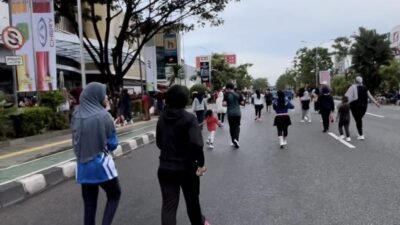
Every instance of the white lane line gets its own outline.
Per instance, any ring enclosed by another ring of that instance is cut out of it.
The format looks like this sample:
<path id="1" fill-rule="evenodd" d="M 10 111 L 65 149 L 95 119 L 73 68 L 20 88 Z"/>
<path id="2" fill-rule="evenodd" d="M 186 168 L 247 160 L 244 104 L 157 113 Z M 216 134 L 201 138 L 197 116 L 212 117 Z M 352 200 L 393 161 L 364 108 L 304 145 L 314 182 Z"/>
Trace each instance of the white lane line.
<path id="1" fill-rule="evenodd" d="M 385 118 L 385 117 L 381 115 L 373 114 L 368 112 L 365 114 L 372 116 L 374 116 L 380 118 Z"/>
<path id="2" fill-rule="evenodd" d="M 342 139 L 338 136 L 335 134 L 331 132 L 328 132 L 328 134 L 340 142 L 345 145 L 349 148 L 355 149 L 356 147 L 353 145 Z"/>

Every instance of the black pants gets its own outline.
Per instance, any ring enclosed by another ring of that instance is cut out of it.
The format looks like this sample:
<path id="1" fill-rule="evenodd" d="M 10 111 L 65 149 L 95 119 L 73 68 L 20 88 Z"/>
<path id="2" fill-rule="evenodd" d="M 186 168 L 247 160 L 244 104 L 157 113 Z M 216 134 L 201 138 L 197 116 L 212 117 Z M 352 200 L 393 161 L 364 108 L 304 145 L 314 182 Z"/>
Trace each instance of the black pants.
<path id="1" fill-rule="evenodd" d="M 198 110 L 200 111 L 195 111 L 197 119 L 199 124 L 202 124 L 204 120 L 205 114 L 204 110 Z"/>
<path id="2" fill-rule="evenodd" d="M 255 105 L 255 114 L 256 118 L 260 118 L 261 116 L 261 111 L 263 107 L 263 105 Z"/>
<path id="3" fill-rule="evenodd" d="M 280 136 L 287 137 L 288 135 L 288 126 L 286 125 L 277 125 L 278 136 Z"/>
<path id="4" fill-rule="evenodd" d="M 200 189 L 200 181 L 199 177 L 195 173 L 195 171 L 191 172 L 184 172 L 158 169 L 158 177 L 161 189 L 162 195 L 162 225 L 176 225 L 176 215 L 179 202 L 180 192 L 181 188 L 185 199 L 187 210 L 191 225 L 202 225 L 203 221 L 199 199 Z"/>
<path id="5" fill-rule="evenodd" d="M 97 203 L 99 188 L 100 186 L 106 193 L 107 197 L 107 201 L 103 217 L 102 225 L 111 225 L 120 200 L 121 192 L 118 177 L 111 180 L 103 183 L 97 184 L 82 184 L 82 195 L 84 202 L 84 225 L 95 225 L 95 219 L 96 215 Z"/>
<path id="6" fill-rule="evenodd" d="M 232 142 L 233 144 L 235 139 L 236 140 L 239 141 L 240 128 L 240 124 L 241 116 L 228 116 L 228 120 L 230 129 L 230 134 Z"/>
<path id="7" fill-rule="evenodd" d="M 329 120 L 330 114 L 331 112 L 320 111 L 321 116 L 323 121 L 323 127 L 324 131 L 327 131 L 329 129 L 329 125 L 330 121 Z"/>
<path id="8" fill-rule="evenodd" d="M 222 122 L 220 123 L 224 123 L 225 113 L 218 113 L 217 116 L 218 114 L 218 119 Z"/>
<path id="9" fill-rule="evenodd" d="M 343 128 L 344 128 L 346 135 L 346 137 L 350 137 L 349 131 L 349 127 L 350 121 L 345 120 L 345 121 L 340 120 L 339 123 L 339 131 L 340 135 L 343 135 Z"/>
<path id="10" fill-rule="evenodd" d="M 362 119 L 365 114 L 367 110 L 367 105 L 361 104 L 357 104 L 353 105 L 351 104 L 350 106 L 356 125 L 359 135 L 363 135 L 363 128 Z"/>

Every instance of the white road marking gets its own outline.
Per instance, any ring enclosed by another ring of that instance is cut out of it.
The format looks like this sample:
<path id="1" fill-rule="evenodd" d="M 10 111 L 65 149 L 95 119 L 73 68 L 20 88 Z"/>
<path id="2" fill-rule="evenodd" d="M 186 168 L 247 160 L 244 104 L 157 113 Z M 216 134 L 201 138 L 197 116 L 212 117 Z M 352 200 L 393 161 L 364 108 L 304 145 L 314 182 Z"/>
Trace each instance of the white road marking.
<path id="1" fill-rule="evenodd" d="M 385 117 L 381 115 L 373 114 L 368 112 L 365 114 L 372 116 L 374 116 L 380 118 L 385 118 Z"/>
<path id="2" fill-rule="evenodd" d="M 353 149 L 357 148 L 355 146 L 342 139 L 338 136 L 335 134 L 331 132 L 328 132 L 328 134 L 340 142 L 345 145 L 349 148 Z"/>

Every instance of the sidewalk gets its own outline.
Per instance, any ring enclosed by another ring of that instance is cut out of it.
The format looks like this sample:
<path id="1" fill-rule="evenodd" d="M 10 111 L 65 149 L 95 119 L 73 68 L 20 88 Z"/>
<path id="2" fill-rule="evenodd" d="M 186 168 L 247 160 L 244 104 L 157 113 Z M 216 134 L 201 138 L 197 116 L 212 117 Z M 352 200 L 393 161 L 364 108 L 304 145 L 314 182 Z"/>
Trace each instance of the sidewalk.
<path id="1" fill-rule="evenodd" d="M 14 140 L 9 142 L 10 146 L 0 147 L 0 169 L 2 169 L 19 164 L 27 162 L 32 160 L 50 155 L 64 151 L 72 148 L 71 137 L 71 130 L 63 130 L 25 138 Z M 143 121 L 117 128 L 117 134 L 120 135 L 127 133 L 133 132 L 138 129 L 142 129 L 150 125 L 154 124 L 157 118 L 153 118 L 152 120 L 148 121 Z"/>

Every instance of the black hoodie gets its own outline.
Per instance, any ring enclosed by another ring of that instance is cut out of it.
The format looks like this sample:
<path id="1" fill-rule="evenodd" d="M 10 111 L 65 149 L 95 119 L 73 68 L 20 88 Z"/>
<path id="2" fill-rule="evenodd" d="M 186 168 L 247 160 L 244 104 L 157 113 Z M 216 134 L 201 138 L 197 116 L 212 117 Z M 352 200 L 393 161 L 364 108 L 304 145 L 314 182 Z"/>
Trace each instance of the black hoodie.
<path id="1" fill-rule="evenodd" d="M 179 171 L 190 171 L 188 172 L 196 171 L 198 167 L 204 167 L 203 139 L 199 125 L 195 116 L 184 109 L 167 109 L 161 114 L 157 124 L 156 135 L 156 143 L 161 152 L 159 159 L 160 159 L 160 169 Z"/>

